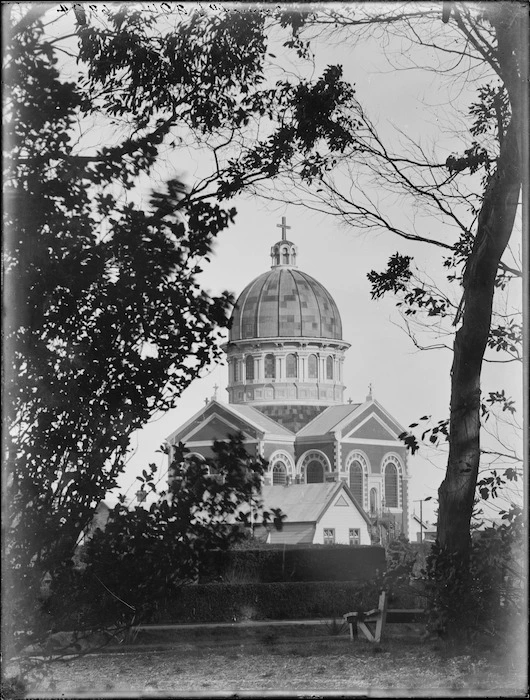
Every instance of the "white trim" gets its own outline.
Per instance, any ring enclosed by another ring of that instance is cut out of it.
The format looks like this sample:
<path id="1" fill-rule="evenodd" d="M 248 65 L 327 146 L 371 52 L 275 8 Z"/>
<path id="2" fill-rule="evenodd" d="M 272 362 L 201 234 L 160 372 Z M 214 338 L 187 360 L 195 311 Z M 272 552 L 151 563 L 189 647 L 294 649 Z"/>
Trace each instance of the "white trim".
<path id="1" fill-rule="evenodd" d="M 292 436 L 281 435 L 277 435 L 270 433 L 264 433 L 262 440 L 265 442 L 271 442 L 284 444 L 289 445 L 294 445 L 295 439 L 295 435 L 293 432 Z"/>
<path id="2" fill-rule="evenodd" d="M 193 452 L 191 451 L 187 453 L 186 452 L 184 459 L 184 461 L 189 458 L 192 457 L 198 458 L 201 462 L 203 462 L 207 459 L 204 456 L 197 452 Z"/>
<path id="3" fill-rule="evenodd" d="M 390 421 L 396 425 L 400 433 L 405 432 L 405 428 L 403 428 L 387 410 L 376 400 L 372 398 L 371 402 L 381 410 L 387 417 Z"/>
<path id="4" fill-rule="evenodd" d="M 362 482 L 362 501 L 360 504 L 366 511 L 368 507 L 368 477 L 371 472 L 371 464 L 366 454 L 359 450 L 354 449 L 349 452 L 344 464 L 344 469 L 341 468 L 341 472 L 344 472 L 347 477 L 347 483 L 351 490 L 352 488 L 350 478 L 350 466 L 353 461 L 358 461 L 361 465 L 363 481 Z"/>
<path id="5" fill-rule="evenodd" d="M 361 403 L 354 409 L 350 412 L 342 419 L 333 426 L 330 430 L 342 432 L 342 428 L 348 424 L 352 420 L 360 414 L 361 414 L 365 407 L 366 407 L 366 403 Z M 339 406 L 340 404 L 343 402 L 339 402 Z"/>
<path id="6" fill-rule="evenodd" d="M 292 476 L 295 470 L 295 466 L 293 458 L 288 453 L 283 450 L 277 450 L 271 454 L 269 458 L 269 465 L 268 470 L 272 476 L 272 469 L 274 465 L 277 461 L 281 461 L 285 463 L 287 467 L 287 473 Z"/>
<path id="7" fill-rule="evenodd" d="M 404 472 L 404 464 L 402 459 L 398 453 L 392 452 L 387 452 L 384 456 L 381 462 L 381 468 L 380 473 L 384 475 L 384 467 L 387 462 L 393 460 L 397 462 L 398 467 L 398 471 L 400 471 L 402 476 Z"/>
<path id="8" fill-rule="evenodd" d="M 304 462 L 309 462 L 310 457 L 321 463 L 324 469 L 324 474 L 332 472 L 330 461 L 323 451 L 312 449 L 303 453 L 299 459 L 296 466 L 296 470 L 299 475 L 303 477 L 305 484 L 306 472 L 306 465 Z"/>
<path id="9" fill-rule="evenodd" d="M 166 439 L 166 443 L 175 444 L 170 441 L 177 435 L 186 429 L 190 425 L 195 421 L 206 411 L 210 404 L 208 404 L 197 411 L 191 418 L 178 428 L 171 433 Z"/>
<path id="10" fill-rule="evenodd" d="M 404 471 L 403 463 L 400 457 L 395 453 L 390 452 L 385 455 L 381 461 L 380 470 L 382 477 L 382 497 L 384 497 L 384 508 L 390 511 L 395 510 L 403 510 L 403 506 L 402 479 Z M 397 506 L 387 506 L 386 487 L 386 467 L 389 463 L 393 463 L 396 467 L 397 475 Z"/>
<path id="11" fill-rule="evenodd" d="M 380 426 L 384 428 L 386 432 L 390 433 L 396 440 L 399 434 L 392 429 L 374 412 L 372 412 L 349 432 L 346 437 L 351 437 L 356 432 L 371 419 L 374 418 L 378 422 Z"/>
<path id="12" fill-rule="evenodd" d="M 188 447 L 211 447 L 216 439 L 220 442 L 224 442 L 228 439 L 217 438 L 213 438 L 212 440 L 195 441 L 191 442 L 186 441 L 184 444 Z M 256 444 L 260 441 L 256 438 L 246 438 L 241 441 L 245 444 Z"/>
<path id="13" fill-rule="evenodd" d="M 171 442 L 178 434 L 187 435 L 184 431 L 204 414 L 209 407 L 213 404 L 217 406 L 223 411 L 230 413 L 249 426 L 255 429 L 258 433 L 262 434 L 266 432 L 263 427 L 250 418 L 239 412 L 234 404 L 225 404 L 213 399 L 203 407 L 181 426 L 170 434 L 165 440 L 170 444 L 175 444 Z M 213 412 L 215 413 L 199 425 L 203 426 L 216 415 L 223 421 L 238 431 L 239 429 L 228 422 L 227 419 L 218 412 Z M 188 434 L 192 435 L 197 431 L 194 429 Z M 181 438 L 180 442 L 185 442 Z"/>
<path id="14" fill-rule="evenodd" d="M 353 449 L 348 452 L 344 465 L 341 467 L 340 471 L 346 473 L 348 469 L 348 463 L 350 459 L 353 459 L 352 455 L 358 454 L 362 459 L 358 461 L 364 462 L 366 467 L 366 473 L 367 475 L 372 473 L 371 463 L 366 453 L 361 450 Z"/>
<path id="15" fill-rule="evenodd" d="M 237 404 L 232 404 L 228 407 L 227 405 L 228 410 L 233 412 L 236 416 L 249 425 L 258 431 L 260 433 L 264 435 L 265 431 L 264 427 L 255 422 L 252 418 L 247 417 L 245 414 L 240 413 L 237 409 Z M 242 402 L 242 405 L 248 405 L 250 404 Z"/>
<path id="16" fill-rule="evenodd" d="M 241 429 L 236 426 L 217 413 L 214 413 L 207 418 L 207 419 L 203 421 L 187 434 L 185 440 L 183 439 L 180 441 L 185 443 L 189 441 L 190 438 L 206 426 L 215 419 L 218 419 L 233 430 L 237 432 Z"/>
<path id="17" fill-rule="evenodd" d="M 346 444 L 380 445 L 405 448 L 405 444 L 398 440 L 386 440 L 363 438 L 344 438 L 340 441 Z"/>

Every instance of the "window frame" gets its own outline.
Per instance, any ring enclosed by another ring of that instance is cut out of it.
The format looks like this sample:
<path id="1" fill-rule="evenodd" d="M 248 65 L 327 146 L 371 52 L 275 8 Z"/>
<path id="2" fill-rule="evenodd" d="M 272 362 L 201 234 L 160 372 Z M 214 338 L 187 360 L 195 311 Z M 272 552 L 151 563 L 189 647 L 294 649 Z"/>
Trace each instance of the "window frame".
<path id="1" fill-rule="evenodd" d="M 389 460 L 385 465 L 384 480 L 385 508 L 399 508 L 399 471 L 397 463 L 391 460 Z M 392 499 L 392 504 L 389 503 L 389 482 L 391 477 L 393 477 L 394 483 L 393 487 L 395 490 L 395 499 Z M 393 470 L 389 470 L 391 466 Z"/>
<path id="2" fill-rule="evenodd" d="M 287 466 L 283 460 L 279 459 L 273 465 L 271 471 L 271 481 L 272 485 L 286 485 L 288 478 L 288 470 Z M 283 477 L 283 481 L 275 481 L 275 476 L 278 472 L 279 467 L 282 471 Z"/>
<path id="3" fill-rule="evenodd" d="M 287 379 L 292 379 L 292 378 L 296 379 L 298 376 L 298 359 L 295 353 L 287 353 L 285 360 L 285 375 Z M 289 358 L 292 358 L 294 365 L 294 371 L 291 366 L 291 372 L 289 366 Z"/>
<path id="4" fill-rule="evenodd" d="M 349 528 L 349 545 L 352 546 L 356 546 L 361 544 L 361 533 L 360 528 Z M 352 540 L 356 540 L 357 541 L 352 541 Z"/>
<path id="5" fill-rule="evenodd" d="M 272 353 L 267 353 L 264 358 L 264 379 L 276 379 L 276 356 Z M 272 358 L 272 374 L 268 374 L 268 360 L 270 364 L 270 358 Z"/>
<path id="6" fill-rule="evenodd" d="M 348 472 L 348 480 L 349 486 L 354 496 L 358 502 L 361 507 L 363 507 L 364 497 L 365 482 L 364 477 L 365 475 L 363 466 L 361 462 L 358 458 L 354 457 L 351 461 L 349 465 Z M 358 494 L 354 489 L 351 478 L 352 474 L 352 468 L 355 464 L 359 467 L 357 473 L 360 477 L 360 497 L 358 497 Z"/>
<path id="7" fill-rule="evenodd" d="M 254 381 L 255 377 L 255 358 L 251 355 L 247 355 L 245 359 L 245 371 L 246 381 Z M 248 368 L 251 367 L 251 376 L 249 376 Z"/>
<path id="8" fill-rule="evenodd" d="M 326 545 L 332 545 L 336 543 L 336 533 L 335 528 L 323 528 L 323 544 Z M 327 534 L 327 533 L 331 533 L 332 534 Z"/>

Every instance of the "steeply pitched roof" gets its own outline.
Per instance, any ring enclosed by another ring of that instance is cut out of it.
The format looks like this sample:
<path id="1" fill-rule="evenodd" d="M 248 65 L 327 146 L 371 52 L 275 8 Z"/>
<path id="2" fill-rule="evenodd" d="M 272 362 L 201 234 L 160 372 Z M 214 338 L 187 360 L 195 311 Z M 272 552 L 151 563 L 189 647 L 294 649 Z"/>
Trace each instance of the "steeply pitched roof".
<path id="1" fill-rule="evenodd" d="M 329 482 L 314 484 L 297 484 L 288 486 L 274 485 L 266 485 L 262 487 L 263 509 L 268 510 L 279 507 L 287 516 L 286 522 L 291 523 L 307 522 L 316 523 L 328 508 L 334 498 L 341 490 L 346 493 L 364 519 L 369 523 L 369 519 L 356 501 L 348 486 L 343 482 Z"/>
<path id="2" fill-rule="evenodd" d="M 266 485 L 262 487 L 263 509 L 280 508 L 286 514 L 288 522 L 316 522 L 330 499 L 340 486 L 336 481 L 327 483 L 309 484 L 299 484 L 287 486 L 273 485 Z"/>
<path id="3" fill-rule="evenodd" d="M 315 418 L 297 433 L 297 437 L 324 435 L 329 432 L 345 418 L 356 410 L 361 404 L 353 404 L 348 404 L 332 406 L 328 408 Z"/>

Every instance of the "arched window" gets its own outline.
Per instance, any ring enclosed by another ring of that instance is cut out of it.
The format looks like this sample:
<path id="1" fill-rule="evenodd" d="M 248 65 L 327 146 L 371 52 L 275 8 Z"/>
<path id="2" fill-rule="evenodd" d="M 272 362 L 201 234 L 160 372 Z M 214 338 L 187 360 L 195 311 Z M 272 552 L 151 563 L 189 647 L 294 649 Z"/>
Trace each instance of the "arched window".
<path id="1" fill-rule="evenodd" d="M 239 380 L 239 363 L 237 359 L 234 359 L 233 364 L 233 370 L 234 382 L 238 382 Z"/>
<path id="2" fill-rule="evenodd" d="M 384 480 L 385 486 L 385 506 L 391 508 L 398 508 L 398 470 L 396 466 L 393 462 L 386 463 Z"/>
<path id="3" fill-rule="evenodd" d="M 288 354 L 286 358 L 286 378 L 297 378 L 297 357 L 293 354 Z"/>
<path id="4" fill-rule="evenodd" d="M 371 488 L 370 493 L 370 512 L 372 515 L 376 514 L 377 510 L 377 489 L 375 488 Z"/>
<path id="5" fill-rule="evenodd" d="M 318 378 L 318 372 L 317 359 L 316 355 L 312 354 L 308 356 L 308 378 Z"/>
<path id="6" fill-rule="evenodd" d="M 289 262 L 289 253 L 288 248 L 284 247 L 282 251 L 283 253 L 283 264 L 288 264 Z"/>
<path id="7" fill-rule="evenodd" d="M 255 379 L 254 378 L 254 358 L 250 355 L 246 357 L 245 363 L 246 375 L 246 379 L 247 381 Z"/>
<path id="8" fill-rule="evenodd" d="M 326 360 L 326 376 L 328 380 L 332 380 L 333 378 L 333 358 L 332 356 L 328 356 Z"/>
<path id="9" fill-rule="evenodd" d="M 324 483 L 324 466 L 318 461 L 314 460 L 309 462 L 306 469 L 306 483 Z"/>
<path id="10" fill-rule="evenodd" d="M 272 481 L 273 485 L 284 485 L 287 480 L 287 470 L 286 465 L 281 461 L 279 461 L 274 464 L 272 472 Z"/>
<path id="11" fill-rule="evenodd" d="M 264 369 L 265 373 L 265 378 L 275 378 L 276 375 L 275 370 L 275 358 L 273 354 L 267 354 L 265 357 Z"/>
<path id="12" fill-rule="evenodd" d="M 357 460 L 354 460 L 351 464 L 349 470 L 350 487 L 354 496 L 359 504 L 362 506 L 363 502 L 363 471 L 361 463 Z"/>

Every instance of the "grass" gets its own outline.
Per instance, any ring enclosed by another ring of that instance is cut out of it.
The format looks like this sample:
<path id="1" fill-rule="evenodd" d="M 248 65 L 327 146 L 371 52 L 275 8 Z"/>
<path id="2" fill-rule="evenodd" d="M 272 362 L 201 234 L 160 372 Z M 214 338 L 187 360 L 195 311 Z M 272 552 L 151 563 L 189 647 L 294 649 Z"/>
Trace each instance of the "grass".
<path id="1" fill-rule="evenodd" d="M 45 679 L 30 681 L 28 697 L 92 697 L 117 694 L 168 697 L 196 693 L 208 696 L 213 692 L 249 692 L 258 694 L 265 691 L 296 692 L 338 692 L 342 694 L 379 693 L 396 697 L 432 696 L 520 697 L 524 692 L 526 663 L 492 649 L 459 649 L 417 637 L 389 638 L 377 646 L 361 640 L 351 643 L 347 637 L 324 635 L 317 640 L 309 638 L 294 640 L 276 633 L 251 642 L 235 636 L 230 644 L 204 639 L 168 646 L 162 650 L 136 650 L 125 653 L 91 655 L 50 664 Z"/>

